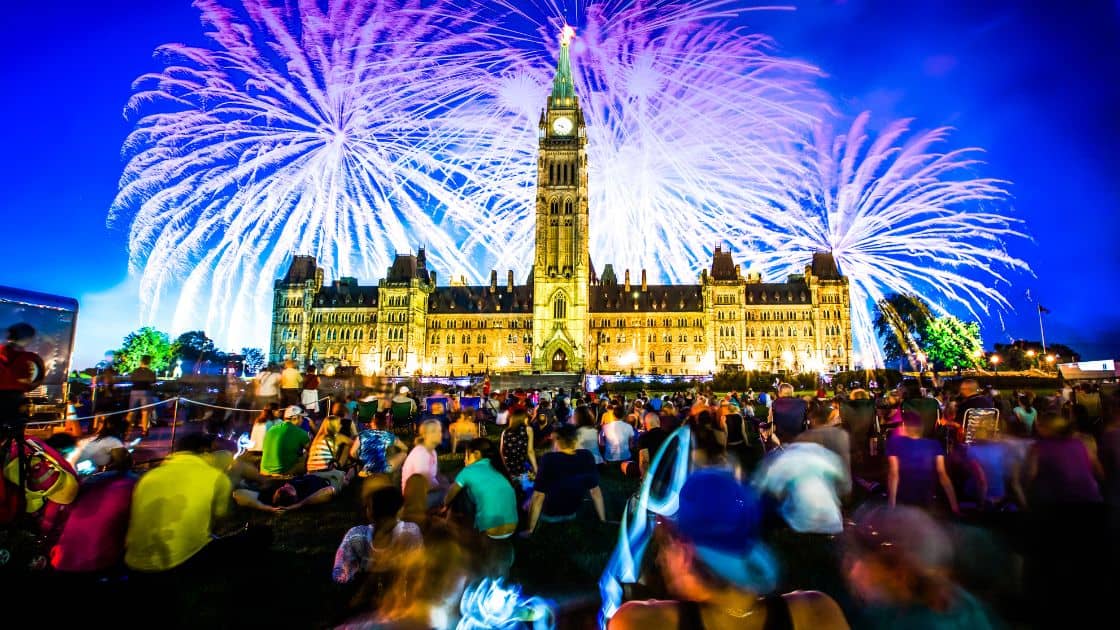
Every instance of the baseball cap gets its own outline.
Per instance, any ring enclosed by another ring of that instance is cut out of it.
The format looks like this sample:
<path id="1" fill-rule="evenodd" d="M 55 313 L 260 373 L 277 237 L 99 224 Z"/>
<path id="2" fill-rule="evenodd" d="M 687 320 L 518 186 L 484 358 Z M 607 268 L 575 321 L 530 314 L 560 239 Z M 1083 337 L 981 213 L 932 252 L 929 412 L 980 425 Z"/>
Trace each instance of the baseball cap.
<path id="1" fill-rule="evenodd" d="M 308 415 L 304 412 L 303 408 L 297 405 L 291 405 L 285 409 L 284 414 L 284 418 L 299 417 L 305 417 Z"/>
<path id="2" fill-rule="evenodd" d="M 742 484 L 729 473 L 722 470 L 709 469 L 696 472 L 686 481 L 679 494 L 679 507 L 675 519 L 676 531 L 694 546 L 697 558 L 708 568 L 725 580 L 744 588 L 760 593 L 770 592 L 777 584 L 777 563 L 761 540 L 761 524 L 762 504 L 759 495 L 752 489 Z"/>

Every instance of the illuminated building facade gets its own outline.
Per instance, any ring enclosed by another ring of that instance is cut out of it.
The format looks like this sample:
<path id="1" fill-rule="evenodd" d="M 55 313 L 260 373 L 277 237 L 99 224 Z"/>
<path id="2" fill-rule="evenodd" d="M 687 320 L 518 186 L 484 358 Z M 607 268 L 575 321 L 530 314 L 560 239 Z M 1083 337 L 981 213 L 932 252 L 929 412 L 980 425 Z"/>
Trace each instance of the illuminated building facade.
<path id="1" fill-rule="evenodd" d="M 328 283 L 313 257 L 296 256 L 284 277 L 275 283 L 270 359 L 356 367 L 365 375 L 468 375 L 483 372 L 624 372 L 690 375 L 733 369 L 772 371 L 830 371 L 852 367 L 852 349 L 848 284 L 829 253 L 817 253 L 803 272 L 781 283 L 763 283 L 757 274 L 743 273 L 730 254 L 716 247 L 710 269 L 703 271 L 697 285 L 649 285 L 644 270 L 635 282 L 627 269 L 620 280 L 610 264 L 597 274 L 589 256 L 589 217 L 585 120 L 574 87 L 566 33 L 549 101 L 540 119 L 534 264 L 527 284 L 515 284 L 512 270 L 501 283 L 493 270 L 488 286 L 436 285 L 436 271 L 428 269 L 425 252 L 397 256 L 378 286 L 363 286 L 351 277 Z"/>

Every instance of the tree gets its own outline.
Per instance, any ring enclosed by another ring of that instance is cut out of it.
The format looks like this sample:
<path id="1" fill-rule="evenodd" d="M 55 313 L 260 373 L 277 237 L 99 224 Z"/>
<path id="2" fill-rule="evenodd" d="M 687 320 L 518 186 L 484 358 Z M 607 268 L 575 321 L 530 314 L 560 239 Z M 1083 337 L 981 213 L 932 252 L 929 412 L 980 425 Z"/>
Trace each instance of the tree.
<path id="1" fill-rule="evenodd" d="M 208 359 L 213 359 L 216 352 L 215 344 L 202 330 L 196 330 L 183 333 L 177 337 L 174 343 L 175 358 L 196 364 Z"/>
<path id="2" fill-rule="evenodd" d="M 266 364 L 266 358 L 264 354 L 260 349 L 248 347 L 243 347 L 240 352 L 244 358 L 245 374 L 255 374 L 261 370 Z"/>
<path id="3" fill-rule="evenodd" d="M 876 333 L 881 340 L 885 358 L 890 363 L 906 358 L 912 359 L 912 354 L 923 346 L 923 333 L 931 318 L 930 311 L 923 301 L 916 295 L 898 293 L 889 295 L 878 302 L 874 325 Z"/>
<path id="4" fill-rule="evenodd" d="M 982 355 L 982 344 L 978 322 L 963 322 L 955 317 L 949 315 L 930 319 L 923 332 L 923 349 L 929 361 L 934 365 L 949 369 L 972 367 L 978 363 L 978 357 Z"/>
<path id="5" fill-rule="evenodd" d="M 127 335 L 122 342 L 122 346 L 115 354 L 115 363 L 118 369 L 126 373 L 139 367 L 141 357 L 147 355 L 151 357 L 151 369 L 157 372 L 167 369 L 172 359 L 172 345 L 167 334 L 150 327 L 145 327 Z"/>

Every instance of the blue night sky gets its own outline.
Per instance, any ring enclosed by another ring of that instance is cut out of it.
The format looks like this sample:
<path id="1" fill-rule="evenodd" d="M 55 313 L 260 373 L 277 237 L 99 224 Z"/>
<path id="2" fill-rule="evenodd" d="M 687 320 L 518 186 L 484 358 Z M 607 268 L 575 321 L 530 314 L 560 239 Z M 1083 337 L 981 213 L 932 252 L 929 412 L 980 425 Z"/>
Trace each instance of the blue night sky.
<path id="1" fill-rule="evenodd" d="M 1114 2 L 979 2 L 972 0 L 901 2 L 886 0 L 805 0 L 792 12 L 751 12 L 745 18 L 749 25 L 776 38 L 783 54 L 812 61 L 830 75 L 820 83 L 847 114 L 870 108 L 879 122 L 898 117 L 916 117 L 915 128 L 953 125 L 952 146 L 985 146 L 988 163 L 983 175 L 1011 180 L 1016 216 L 1025 220 L 1034 240 L 1009 243 L 1012 253 L 1028 261 L 1038 277 L 1014 276 L 1006 294 L 1018 310 L 982 322 L 986 343 L 1038 337 L 1037 313 L 1027 294 L 1053 311 L 1047 318 L 1047 340 L 1072 345 L 1087 358 L 1120 357 L 1120 318 L 1114 286 L 1120 269 L 1115 214 L 1120 198 L 1119 170 L 1120 110 L 1120 5 Z M 90 364 L 137 325 L 135 287 L 127 277 L 127 234 L 122 228 L 107 229 L 106 218 L 122 166 L 121 143 L 131 127 L 121 114 L 135 77 L 158 68 L 151 52 L 167 42 L 203 43 L 199 21 L 188 0 L 40 1 L 6 4 L 0 35 L 6 138 L 0 162 L 0 209 L 11 231 L 0 284 L 77 297 L 82 301 L 77 352 L 78 366 Z"/>

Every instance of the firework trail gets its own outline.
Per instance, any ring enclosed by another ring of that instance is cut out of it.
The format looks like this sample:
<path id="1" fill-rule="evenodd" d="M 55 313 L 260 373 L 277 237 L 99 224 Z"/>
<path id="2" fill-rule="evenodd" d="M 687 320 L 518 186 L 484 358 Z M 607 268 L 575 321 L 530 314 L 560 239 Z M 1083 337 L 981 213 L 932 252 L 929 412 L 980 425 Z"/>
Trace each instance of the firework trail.
<path id="1" fill-rule="evenodd" d="M 973 176 L 980 149 L 969 148 L 938 152 L 934 148 L 945 141 L 950 131 L 947 127 L 910 135 L 910 120 L 893 121 L 872 139 L 867 130 L 869 112 L 859 115 L 845 133 L 835 135 L 823 124 L 813 134 L 813 141 L 802 153 L 813 174 L 781 202 L 759 217 L 767 227 L 753 235 L 763 247 L 747 257 L 757 271 L 773 279 L 802 271 L 814 251 L 832 251 L 842 273 L 850 280 L 853 340 L 864 355 L 864 363 L 884 364 L 873 323 L 875 304 L 889 293 L 920 295 L 938 315 L 947 314 L 951 307 L 963 307 L 974 315 L 1011 307 L 998 286 L 1007 283 L 1004 273 L 1013 270 L 1029 272 L 1028 264 L 1005 251 L 1004 240 L 1015 237 L 1026 238 L 1017 221 L 1006 213 L 1009 195 L 1006 181 Z"/>
<path id="2" fill-rule="evenodd" d="M 492 96 L 459 113 L 474 120 L 470 127 L 491 129 L 490 142 L 479 156 L 475 187 L 467 194 L 476 203 L 459 207 L 482 212 L 488 229 L 472 235 L 462 244 L 468 251 L 483 245 L 498 253 L 492 267 L 527 271 L 532 258 L 538 122 L 555 70 L 557 34 L 562 23 L 573 22 L 578 32 L 571 48 L 576 87 L 587 121 L 591 255 L 596 264 L 613 263 L 616 268 L 647 269 L 653 279 L 693 283 L 717 244 L 725 242 L 739 255 L 743 241 L 727 241 L 730 233 L 752 233 L 758 226 L 757 213 L 769 207 L 800 176 L 801 160 L 782 149 L 809 131 L 825 101 L 812 85 L 819 72 L 808 64 L 775 56 L 771 40 L 732 24 L 742 2 L 498 1 L 508 12 L 493 19 L 494 30 L 521 53 L 498 71 Z"/>
<path id="3" fill-rule="evenodd" d="M 157 51 L 164 70 L 138 78 L 127 110 L 140 116 L 123 149 L 128 159 L 109 222 L 129 224 L 131 269 L 140 275 L 145 320 L 159 317 L 165 298 L 174 298 L 174 331 L 204 326 L 222 344 L 261 342 L 269 329 L 272 283 L 293 253 L 313 253 L 331 276 L 382 277 L 394 253 L 427 244 L 436 268 L 478 278 L 477 272 L 457 257 L 458 226 L 441 215 L 465 202 L 453 180 L 463 178 L 456 145 L 473 143 L 471 130 L 454 127 L 456 109 L 476 99 L 484 67 L 495 60 L 498 48 L 472 13 L 453 1 L 387 0 L 304 0 L 282 3 L 269 0 L 195 0 L 211 46 L 166 45 Z"/>

